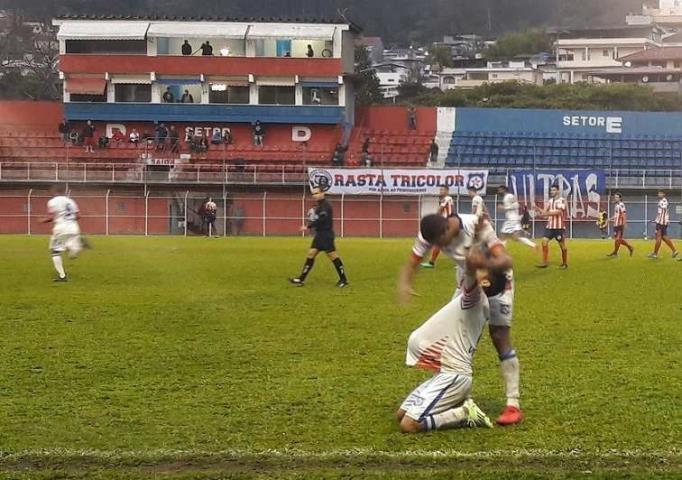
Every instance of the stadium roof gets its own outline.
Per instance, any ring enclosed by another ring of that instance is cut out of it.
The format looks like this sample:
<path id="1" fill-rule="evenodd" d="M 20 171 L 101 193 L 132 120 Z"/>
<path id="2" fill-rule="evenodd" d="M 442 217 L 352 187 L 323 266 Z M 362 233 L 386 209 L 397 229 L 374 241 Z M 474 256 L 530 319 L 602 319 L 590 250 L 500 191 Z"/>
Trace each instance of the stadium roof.
<path id="1" fill-rule="evenodd" d="M 63 21 L 86 20 L 97 21 L 136 21 L 159 22 L 230 22 L 253 23 L 293 23 L 300 24 L 349 25 L 351 30 L 359 34 L 363 30 L 359 25 L 345 18 L 315 17 L 234 17 L 212 16 L 207 17 L 183 16 L 161 16 L 147 15 L 135 16 L 113 15 L 66 15 L 57 17 L 53 21 L 57 24 Z"/>

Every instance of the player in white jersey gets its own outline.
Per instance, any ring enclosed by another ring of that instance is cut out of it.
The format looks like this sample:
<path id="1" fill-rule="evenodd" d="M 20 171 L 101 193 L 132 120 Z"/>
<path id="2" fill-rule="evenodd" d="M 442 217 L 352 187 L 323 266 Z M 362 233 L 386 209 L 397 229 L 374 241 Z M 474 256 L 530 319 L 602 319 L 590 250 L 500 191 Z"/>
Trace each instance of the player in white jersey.
<path id="1" fill-rule="evenodd" d="M 472 214 L 475 215 L 479 218 L 489 218 L 487 209 L 485 205 L 484 201 L 482 197 L 477 189 L 473 187 L 469 187 L 467 191 L 471 199 L 472 205 Z"/>
<path id="2" fill-rule="evenodd" d="M 439 193 L 439 201 L 438 214 L 448 219 L 454 212 L 454 200 L 449 194 L 449 186 L 441 185 Z M 422 268 L 435 268 L 435 263 L 440 253 L 440 249 L 437 247 L 433 247 L 430 260 L 421 264 Z"/>
<path id="3" fill-rule="evenodd" d="M 505 385 L 507 405 L 496 421 L 501 425 L 508 425 L 521 422 L 523 418 L 519 403 L 520 397 L 519 387 L 520 367 L 517 355 L 512 346 L 511 333 L 514 294 L 513 275 L 510 258 L 488 221 L 472 215 L 454 215 L 447 219 L 437 215 L 428 215 L 421 220 L 420 231 L 413 246 L 411 257 L 401 271 L 398 288 L 399 299 L 401 303 L 406 303 L 414 292 L 412 287 L 420 261 L 433 246 L 438 246 L 444 254 L 454 260 L 458 267 L 458 282 L 455 297 L 461 292 L 459 288 L 465 276 L 470 273 L 466 263 L 467 254 L 475 245 L 486 249 L 488 257 L 487 263 L 488 269 L 497 272 L 504 272 L 504 287 L 494 295 L 489 295 L 490 312 L 489 333 L 500 358 L 500 366 Z"/>
<path id="4" fill-rule="evenodd" d="M 653 253 L 649 254 L 649 258 L 658 258 L 658 255 L 662 242 L 665 242 L 668 247 L 672 250 L 672 257 L 675 258 L 678 256 L 678 252 L 674 244 L 668 236 L 667 232 L 670 221 L 669 210 L 669 203 L 666 197 L 665 191 L 661 190 L 658 193 L 658 200 L 659 198 L 657 214 L 655 221 L 656 226 L 655 247 Z"/>
<path id="5" fill-rule="evenodd" d="M 63 282 L 67 281 L 67 276 L 63 264 L 62 254 L 67 251 L 70 257 L 76 257 L 81 252 L 83 248 L 78 221 L 80 217 L 78 206 L 75 201 L 65 195 L 59 194 L 64 191 L 60 186 L 54 185 L 51 190 L 54 197 L 49 200 L 47 204 L 47 210 L 51 217 L 44 218 L 43 223 L 53 223 L 53 227 L 52 234 L 49 245 L 52 255 L 53 264 L 58 276 L 54 281 Z"/>
<path id="6" fill-rule="evenodd" d="M 557 185 L 550 186 L 550 198 L 545 209 L 538 209 L 537 215 L 547 217 L 547 223 L 542 243 L 542 252 L 543 262 L 536 267 L 541 268 L 548 268 L 549 244 L 550 240 L 555 239 L 560 246 L 562 257 L 561 269 L 567 269 L 568 250 L 567 250 L 565 233 L 566 229 L 566 219 L 567 205 L 565 200 L 561 195 L 561 191 Z"/>
<path id="7" fill-rule="evenodd" d="M 508 189 L 506 185 L 500 185 L 498 188 L 498 194 L 503 200 L 497 209 L 505 211 L 505 219 L 500 233 L 502 238 L 506 240 L 510 238 L 534 249 L 538 246 L 529 239 L 525 237 L 525 233 L 521 224 L 521 216 L 519 212 L 519 205 L 516 198 Z"/>
<path id="8" fill-rule="evenodd" d="M 471 399 L 473 367 L 473 356 L 489 314 L 488 301 L 479 284 L 476 273 L 481 276 L 480 280 L 487 282 L 487 257 L 475 246 L 467 256 L 467 272 L 464 277 L 460 293 L 410 335 L 406 357 L 406 364 L 434 371 L 434 376 L 419 386 L 405 399 L 397 413 L 401 430 L 406 433 L 415 433 L 454 428 L 479 427 L 492 427 L 492 423 Z"/>

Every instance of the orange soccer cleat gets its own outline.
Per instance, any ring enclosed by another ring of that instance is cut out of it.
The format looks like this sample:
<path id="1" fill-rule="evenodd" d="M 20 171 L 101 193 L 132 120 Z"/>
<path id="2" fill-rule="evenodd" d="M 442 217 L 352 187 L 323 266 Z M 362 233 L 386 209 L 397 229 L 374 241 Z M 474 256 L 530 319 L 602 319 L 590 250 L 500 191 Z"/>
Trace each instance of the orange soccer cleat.
<path id="1" fill-rule="evenodd" d="M 505 426 L 521 423 L 523 419 L 522 411 L 519 408 L 509 405 L 505 407 L 505 408 L 499 416 L 496 421 L 498 425 Z"/>

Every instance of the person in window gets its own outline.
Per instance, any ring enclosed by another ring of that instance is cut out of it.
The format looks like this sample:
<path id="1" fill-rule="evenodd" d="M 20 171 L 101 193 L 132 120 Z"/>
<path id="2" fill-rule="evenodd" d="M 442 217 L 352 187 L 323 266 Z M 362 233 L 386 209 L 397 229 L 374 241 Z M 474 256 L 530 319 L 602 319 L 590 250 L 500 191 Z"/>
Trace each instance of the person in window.
<path id="1" fill-rule="evenodd" d="M 167 88 L 162 97 L 163 102 L 168 103 L 174 103 L 175 99 L 174 100 L 174 95 L 171 90 L 171 87 L 167 87 Z"/>
<path id="2" fill-rule="evenodd" d="M 194 103 L 194 101 L 193 97 L 189 92 L 189 90 L 185 89 L 183 94 L 181 98 L 181 103 Z"/>
<path id="3" fill-rule="evenodd" d="M 189 44 L 188 40 L 184 40 L 184 42 L 181 48 L 182 55 L 191 55 L 192 53 L 192 46 Z"/>
<path id="4" fill-rule="evenodd" d="M 170 128 L 169 132 L 170 146 L 170 152 L 173 153 L 179 153 L 179 135 L 177 129 L 174 124 Z"/>
<path id="5" fill-rule="evenodd" d="M 313 89 L 311 92 L 311 103 L 314 105 L 320 105 L 321 103 L 321 98 L 318 89 Z"/>
<path id="6" fill-rule="evenodd" d="M 203 57 L 204 56 L 212 56 L 213 54 L 213 47 L 211 46 L 209 41 L 207 40 L 206 42 L 201 45 L 201 49 Z"/>
<path id="7" fill-rule="evenodd" d="M 315 54 L 314 53 L 314 49 L 313 51 L 312 45 L 308 44 L 307 47 L 307 51 L 306 56 L 309 58 L 313 58 Z"/>
<path id="8" fill-rule="evenodd" d="M 253 141 L 255 146 L 263 146 L 265 131 L 263 126 L 259 120 L 257 120 L 254 125 L 252 131 L 253 129 Z"/>

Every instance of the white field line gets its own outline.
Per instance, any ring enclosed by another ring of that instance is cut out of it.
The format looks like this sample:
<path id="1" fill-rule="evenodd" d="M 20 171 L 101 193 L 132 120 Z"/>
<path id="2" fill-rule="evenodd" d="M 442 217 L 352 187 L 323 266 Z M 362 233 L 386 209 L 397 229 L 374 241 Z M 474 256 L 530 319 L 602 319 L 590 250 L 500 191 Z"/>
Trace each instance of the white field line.
<path id="1" fill-rule="evenodd" d="M 226 458 L 237 459 L 290 459 L 313 460 L 356 459 L 426 459 L 507 459 L 511 458 L 524 459 L 654 459 L 682 459 L 682 450 L 677 449 L 665 450 L 617 450 L 613 449 L 593 450 L 549 450 L 543 449 L 499 450 L 468 452 L 453 450 L 422 450 L 386 451 L 362 448 L 345 450 L 313 451 L 290 449 L 250 450 L 229 450 L 215 451 L 159 449 L 134 451 L 116 450 L 63 449 L 55 448 L 17 451 L 17 452 L 0 451 L 0 464 L 14 461 L 59 459 L 112 461 L 141 460 L 156 461 L 199 458 L 214 459 Z"/>

